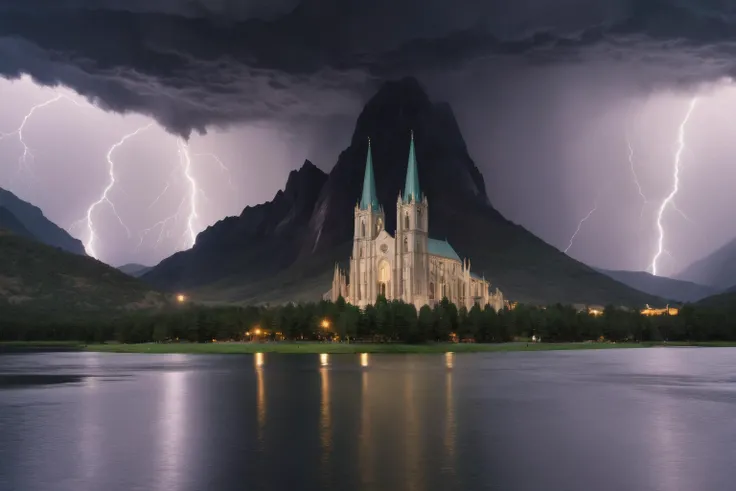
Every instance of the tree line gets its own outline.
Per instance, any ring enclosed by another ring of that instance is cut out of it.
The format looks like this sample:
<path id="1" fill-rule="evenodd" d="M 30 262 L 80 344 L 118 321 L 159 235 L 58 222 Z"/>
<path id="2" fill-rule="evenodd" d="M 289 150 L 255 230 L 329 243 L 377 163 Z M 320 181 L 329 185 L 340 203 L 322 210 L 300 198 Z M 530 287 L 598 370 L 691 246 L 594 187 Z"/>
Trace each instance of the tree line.
<path id="1" fill-rule="evenodd" d="M 112 341 L 130 343 L 186 341 L 191 342 L 274 340 L 324 340 L 416 343 L 458 341 L 497 343 L 535 336 L 546 342 L 615 341 L 736 341 L 736 308 L 710 309 L 689 305 L 682 308 L 677 316 L 647 317 L 636 311 L 628 311 L 609 306 L 598 316 L 560 304 L 543 307 L 523 305 L 496 311 L 489 306 L 458 307 L 445 299 L 431 308 L 425 305 L 418 312 L 413 305 L 379 298 L 375 304 L 362 310 L 343 301 L 265 306 L 204 306 L 193 304 L 172 305 L 161 310 L 87 315 L 70 318 L 60 314 L 39 318 L 0 308 L 0 341 L 51 341 L 72 340 L 93 343 Z"/>

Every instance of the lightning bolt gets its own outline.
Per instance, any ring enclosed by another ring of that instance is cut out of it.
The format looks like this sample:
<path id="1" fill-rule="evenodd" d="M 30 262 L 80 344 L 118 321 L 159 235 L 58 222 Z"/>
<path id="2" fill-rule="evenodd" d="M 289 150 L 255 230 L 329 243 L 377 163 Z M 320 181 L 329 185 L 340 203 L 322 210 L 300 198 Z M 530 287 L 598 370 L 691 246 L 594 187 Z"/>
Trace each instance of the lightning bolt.
<path id="1" fill-rule="evenodd" d="M 222 171 L 227 173 L 230 186 L 233 187 L 229 169 L 215 153 L 191 153 L 188 146 L 184 140 L 178 138 L 177 145 L 179 157 L 179 169 L 183 178 L 188 183 L 189 191 L 180 202 L 175 213 L 155 223 L 139 233 L 139 242 L 136 247 L 136 251 L 140 249 L 146 236 L 158 230 L 158 234 L 154 245 L 155 249 L 161 244 L 164 238 L 171 236 L 169 226 L 177 223 L 187 210 L 185 230 L 183 234 L 180 249 L 186 249 L 194 245 L 197 233 L 195 223 L 198 218 L 198 197 L 208 200 L 205 194 L 192 174 L 192 157 L 209 157 L 217 163 Z M 148 207 L 150 209 L 158 203 L 171 187 L 171 179 L 176 169 L 169 176 L 166 185 L 161 192 L 151 203 Z"/>
<path id="2" fill-rule="evenodd" d="M 640 215 L 640 220 L 643 216 L 645 207 L 648 204 L 648 200 L 644 194 L 635 168 L 634 151 L 628 132 L 627 131 L 626 138 L 626 142 L 629 150 L 628 159 L 630 166 L 631 173 L 639 195 L 642 201 L 642 205 Z"/>
<path id="3" fill-rule="evenodd" d="M 210 153 L 197 153 L 192 156 L 199 157 L 208 157 L 212 159 L 217 163 L 220 168 L 221 172 L 225 172 L 228 176 L 228 182 L 230 187 L 233 188 L 232 177 L 231 173 L 229 169 L 216 154 Z"/>
<path id="4" fill-rule="evenodd" d="M 598 198 L 597 196 L 594 203 L 594 207 L 588 212 L 586 216 L 581 219 L 578 225 L 576 230 L 570 239 L 569 244 L 564 251 L 565 254 L 570 250 L 573 245 L 575 239 L 581 229 L 583 224 L 590 218 L 597 209 L 598 203 Z"/>
<path id="5" fill-rule="evenodd" d="M 62 99 L 69 101 L 79 107 L 84 107 L 79 102 L 63 94 L 57 93 L 54 97 L 41 103 L 34 105 L 24 117 L 18 128 L 13 131 L 8 133 L 0 132 L 0 141 L 11 136 L 17 136 L 19 142 L 23 147 L 23 153 L 19 158 L 18 162 L 19 168 L 19 172 L 22 170 L 30 171 L 29 166 L 29 159 L 34 160 L 34 155 L 31 148 L 26 142 L 24 138 L 24 131 L 27 123 L 36 111 L 59 101 Z"/>
<path id="6" fill-rule="evenodd" d="M 674 203 L 674 199 L 679 190 L 680 180 L 681 159 L 686 146 L 685 141 L 685 128 L 697 104 L 698 98 L 696 97 L 691 100 L 685 117 L 679 126 L 678 137 L 678 147 L 675 154 L 673 177 L 673 187 L 671 191 L 662 202 L 658 210 L 657 220 L 658 238 L 658 249 L 652 260 L 650 267 L 653 275 L 657 276 L 657 263 L 662 254 L 665 253 L 664 240 L 665 242 L 665 231 L 662 221 L 665 212 L 669 205 L 674 209 L 679 211 Z"/>
<path id="7" fill-rule="evenodd" d="M 95 230 L 93 216 L 95 209 L 103 204 L 108 204 L 121 225 L 126 231 L 129 238 L 131 236 L 130 231 L 119 215 L 115 206 L 109 197 L 109 193 L 114 186 L 116 181 L 115 174 L 115 165 L 112 157 L 113 153 L 129 139 L 150 128 L 154 123 L 150 123 L 147 125 L 139 128 L 132 132 L 125 135 L 108 150 L 107 157 L 109 180 L 99 199 L 90 205 L 84 218 L 75 223 L 72 227 L 81 223 L 86 223 L 88 235 L 85 245 L 86 252 L 99 260 L 95 246 L 95 242 L 97 238 L 97 234 Z"/>
<path id="8" fill-rule="evenodd" d="M 197 199 L 199 192 L 199 187 L 191 172 L 191 158 L 187 144 L 183 139 L 179 138 L 177 142 L 179 153 L 179 158 L 185 178 L 189 183 L 190 190 L 189 195 L 189 212 L 187 220 L 187 227 L 186 232 L 189 236 L 189 242 L 188 247 L 194 246 L 196 239 L 195 222 L 198 217 L 197 210 Z"/>

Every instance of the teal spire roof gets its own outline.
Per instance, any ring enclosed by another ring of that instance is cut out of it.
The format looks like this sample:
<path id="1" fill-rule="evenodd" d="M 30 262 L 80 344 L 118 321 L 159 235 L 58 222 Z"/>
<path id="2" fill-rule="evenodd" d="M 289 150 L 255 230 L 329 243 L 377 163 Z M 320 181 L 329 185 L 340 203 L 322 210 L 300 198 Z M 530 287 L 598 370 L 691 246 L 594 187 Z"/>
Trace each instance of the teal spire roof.
<path id="1" fill-rule="evenodd" d="M 421 195 L 417 167 L 413 134 L 413 130 L 412 130 L 406 178 L 404 193 L 403 198 L 405 202 L 409 202 L 413 199 L 415 201 L 421 201 Z"/>
<path id="2" fill-rule="evenodd" d="M 377 197 L 376 187 L 372 162 L 372 156 L 370 144 L 370 137 L 368 140 L 368 149 L 367 153 L 366 164 L 360 208 L 362 210 L 366 210 L 370 209 L 377 210 L 379 209 L 379 205 Z"/>

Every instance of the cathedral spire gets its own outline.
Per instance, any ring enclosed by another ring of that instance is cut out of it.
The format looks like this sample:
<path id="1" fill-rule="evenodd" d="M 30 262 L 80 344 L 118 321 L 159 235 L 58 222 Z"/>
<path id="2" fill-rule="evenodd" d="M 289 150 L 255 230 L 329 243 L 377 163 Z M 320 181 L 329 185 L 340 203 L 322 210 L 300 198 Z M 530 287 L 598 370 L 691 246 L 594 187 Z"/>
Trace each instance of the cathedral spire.
<path id="1" fill-rule="evenodd" d="M 377 197 L 376 188 L 372 162 L 372 156 L 370 142 L 370 138 L 368 138 L 368 147 L 365 172 L 363 186 L 362 195 L 360 203 L 360 210 L 367 210 L 369 209 L 378 210 L 379 206 Z"/>
<path id="2" fill-rule="evenodd" d="M 413 129 L 411 135 L 408 163 L 405 185 L 404 194 L 403 198 L 405 202 L 416 201 L 421 201 L 421 196 L 415 152 Z"/>

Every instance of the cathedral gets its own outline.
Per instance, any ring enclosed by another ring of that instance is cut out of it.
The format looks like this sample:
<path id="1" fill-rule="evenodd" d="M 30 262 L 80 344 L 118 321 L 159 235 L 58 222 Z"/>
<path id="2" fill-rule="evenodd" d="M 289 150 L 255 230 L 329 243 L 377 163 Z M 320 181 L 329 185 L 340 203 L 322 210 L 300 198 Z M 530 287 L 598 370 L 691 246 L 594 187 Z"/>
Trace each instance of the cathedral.
<path id="1" fill-rule="evenodd" d="M 503 294 L 496 288 L 492 294 L 487 279 L 471 273 L 470 261 L 461 258 L 447 241 L 429 238 L 428 199 L 421 192 L 419 182 L 413 135 L 412 131 L 409 149 L 407 174 L 403 194 L 399 193 L 396 210 L 397 229 L 393 237 L 385 228 L 385 214 L 378 201 L 369 139 L 362 195 L 354 210 L 354 231 L 353 248 L 348 275 L 336 265 L 331 290 L 323 297 L 335 302 L 341 295 L 347 302 L 362 308 L 373 303 L 380 294 L 390 301 L 396 299 L 415 305 L 417 310 L 426 305 L 433 306 L 445 297 L 459 307 L 464 306 L 469 309 L 475 304 L 489 305 L 499 311 L 504 305 Z"/>

